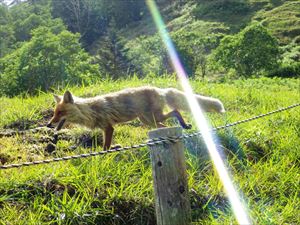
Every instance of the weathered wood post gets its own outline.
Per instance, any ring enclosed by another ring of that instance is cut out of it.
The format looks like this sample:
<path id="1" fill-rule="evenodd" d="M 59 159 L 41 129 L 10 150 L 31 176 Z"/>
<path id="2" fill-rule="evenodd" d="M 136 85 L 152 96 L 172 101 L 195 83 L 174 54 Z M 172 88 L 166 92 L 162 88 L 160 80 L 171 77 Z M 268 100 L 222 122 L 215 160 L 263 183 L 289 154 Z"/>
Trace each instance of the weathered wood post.
<path id="1" fill-rule="evenodd" d="M 150 148 L 154 183 L 156 216 L 158 225 L 187 225 L 191 223 L 190 214 L 190 202 L 188 192 L 186 166 L 184 154 L 184 146 L 181 140 L 175 143 L 165 143 L 158 145 L 151 146 Z M 150 139 L 161 137 L 174 136 L 178 136 L 182 135 L 182 127 L 173 127 L 171 128 L 162 128 L 150 131 L 148 135 Z"/>

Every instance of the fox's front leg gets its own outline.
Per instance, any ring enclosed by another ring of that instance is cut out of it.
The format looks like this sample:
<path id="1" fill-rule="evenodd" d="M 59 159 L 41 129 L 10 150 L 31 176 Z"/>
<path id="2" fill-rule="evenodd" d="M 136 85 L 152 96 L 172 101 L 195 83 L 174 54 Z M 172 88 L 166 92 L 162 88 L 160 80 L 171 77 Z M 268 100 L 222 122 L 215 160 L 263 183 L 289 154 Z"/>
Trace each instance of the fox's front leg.
<path id="1" fill-rule="evenodd" d="M 109 150 L 111 145 L 112 138 L 114 130 L 114 129 L 110 124 L 109 126 L 105 128 L 104 132 L 104 136 L 105 140 L 104 139 L 103 149 L 105 150 Z"/>

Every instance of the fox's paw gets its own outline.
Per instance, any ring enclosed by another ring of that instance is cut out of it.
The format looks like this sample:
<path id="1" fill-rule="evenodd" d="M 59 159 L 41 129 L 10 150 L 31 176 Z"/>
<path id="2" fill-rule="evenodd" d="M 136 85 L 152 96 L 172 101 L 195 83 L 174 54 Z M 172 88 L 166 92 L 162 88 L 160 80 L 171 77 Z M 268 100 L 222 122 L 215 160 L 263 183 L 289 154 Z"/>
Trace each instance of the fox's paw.
<path id="1" fill-rule="evenodd" d="M 191 129 L 192 128 L 192 124 L 186 124 L 183 126 L 181 126 L 185 129 Z"/>

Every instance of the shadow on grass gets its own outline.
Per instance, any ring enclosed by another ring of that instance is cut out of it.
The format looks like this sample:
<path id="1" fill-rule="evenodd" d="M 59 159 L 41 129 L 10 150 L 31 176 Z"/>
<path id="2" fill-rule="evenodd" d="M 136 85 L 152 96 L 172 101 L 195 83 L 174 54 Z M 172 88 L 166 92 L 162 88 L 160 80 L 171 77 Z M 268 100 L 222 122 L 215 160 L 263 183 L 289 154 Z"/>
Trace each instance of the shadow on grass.
<path id="1" fill-rule="evenodd" d="M 3 126 L 4 129 L 10 129 L 15 130 L 22 131 L 38 127 L 46 126 L 46 125 L 49 121 L 53 115 L 53 111 L 52 109 L 48 109 L 41 112 L 41 119 L 36 120 L 32 120 L 21 118 L 15 121 L 10 123 Z"/>
<path id="2" fill-rule="evenodd" d="M 117 197 L 110 199 L 103 193 L 96 193 L 92 201 L 83 213 L 79 213 L 75 210 L 63 211 L 64 207 L 60 203 L 64 195 L 67 193 L 70 197 L 78 199 L 83 198 L 82 194 L 76 190 L 76 187 L 69 184 L 65 185 L 56 180 L 49 180 L 46 182 L 40 182 L 16 185 L 8 189 L 0 189 L 0 196 L 7 196 L 0 201 L 0 208 L 9 205 L 14 207 L 19 206 L 21 210 L 32 209 L 33 200 L 38 197 L 41 199 L 41 205 L 55 202 L 56 206 L 59 210 L 52 213 L 45 213 L 41 218 L 43 222 L 50 222 L 53 224 L 81 224 L 90 225 L 94 224 L 107 225 L 155 225 L 156 221 L 154 203 L 145 202 L 133 199 L 129 199 L 125 197 Z M 226 199 L 221 196 L 204 196 L 191 189 L 190 194 L 192 213 L 192 221 L 200 221 L 212 215 L 215 217 L 219 216 L 218 212 L 227 213 L 229 210 L 229 205 Z"/>

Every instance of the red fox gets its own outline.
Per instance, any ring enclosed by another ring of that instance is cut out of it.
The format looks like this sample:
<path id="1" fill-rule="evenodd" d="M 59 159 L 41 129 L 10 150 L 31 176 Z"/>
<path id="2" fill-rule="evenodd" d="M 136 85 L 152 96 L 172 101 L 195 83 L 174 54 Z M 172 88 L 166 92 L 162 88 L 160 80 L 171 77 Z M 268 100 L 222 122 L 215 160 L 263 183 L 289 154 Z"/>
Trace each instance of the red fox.
<path id="1" fill-rule="evenodd" d="M 162 122 L 171 117 L 177 118 L 181 126 L 185 129 L 190 129 L 191 125 L 186 123 L 178 110 L 189 111 L 189 107 L 184 93 L 174 88 L 163 89 L 145 86 L 146 87 L 131 88 L 125 89 L 117 92 L 90 98 L 79 98 L 74 96 L 67 90 L 63 96 L 54 95 L 56 105 L 53 116 L 47 126 L 49 127 L 58 124 L 58 131 L 64 124 L 71 123 L 82 125 L 91 129 L 98 128 L 104 130 L 104 143 L 103 148 L 106 150 L 110 148 L 115 124 L 126 122 L 137 118 L 144 124 L 156 127 L 162 127 L 166 126 Z M 195 95 L 202 109 L 207 112 L 216 112 L 221 113 L 225 112 L 223 105 L 220 100 L 199 95 Z M 164 113 L 163 111 L 166 104 L 172 110 L 168 113 Z"/>

